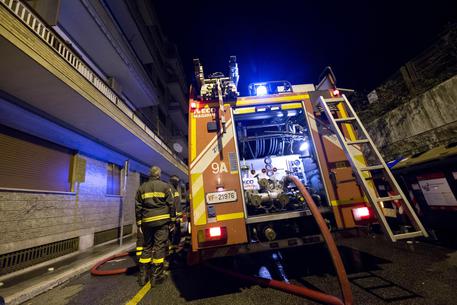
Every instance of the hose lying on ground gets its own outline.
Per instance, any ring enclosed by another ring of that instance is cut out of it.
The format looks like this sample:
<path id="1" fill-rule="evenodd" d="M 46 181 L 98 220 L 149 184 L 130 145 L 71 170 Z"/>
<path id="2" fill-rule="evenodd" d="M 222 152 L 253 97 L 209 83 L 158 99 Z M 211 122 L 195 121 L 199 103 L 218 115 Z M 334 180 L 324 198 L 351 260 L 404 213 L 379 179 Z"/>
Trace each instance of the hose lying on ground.
<path id="1" fill-rule="evenodd" d="M 306 188 L 297 177 L 293 176 L 287 176 L 295 185 L 299 190 L 304 197 L 306 202 L 314 217 L 319 227 L 327 246 L 334 266 L 336 271 L 343 299 L 345 305 L 353 305 L 353 300 L 352 293 L 349 281 L 347 277 L 346 271 L 334 240 L 327 226 L 327 224 L 323 218 L 311 195 L 309 193 Z"/>
<path id="2" fill-rule="evenodd" d="M 280 290 L 303 297 L 316 301 L 331 305 L 345 305 L 340 299 L 334 296 L 330 295 L 314 290 L 301 286 L 299 286 L 276 280 L 272 280 L 254 276 L 247 275 L 235 272 L 208 264 L 207 265 L 209 268 L 214 270 L 220 272 L 247 282 L 266 287 L 269 287 Z"/>
<path id="3" fill-rule="evenodd" d="M 302 183 L 295 176 L 287 176 L 297 187 L 304 197 L 318 225 L 329 250 L 338 278 L 343 297 L 344 302 L 337 297 L 304 287 L 291 284 L 275 280 L 266 279 L 254 276 L 245 275 L 211 265 L 207 265 L 212 269 L 243 280 L 249 282 L 264 286 L 270 287 L 317 301 L 332 305 L 352 305 L 353 301 L 352 297 L 352 293 L 345 269 L 335 243 L 327 225 L 313 199 Z M 116 258 L 128 256 L 129 252 L 125 252 L 110 257 L 97 263 L 91 270 L 91 275 L 112 275 L 126 273 L 129 268 L 121 268 L 109 270 L 98 270 L 99 267 L 105 263 Z"/>
<path id="4" fill-rule="evenodd" d="M 98 270 L 99 267 L 108 262 L 114 259 L 127 256 L 130 254 L 127 252 L 121 252 L 123 253 L 116 254 L 112 256 L 105 259 L 101 260 L 98 262 L 91 268 L 90 273 L 95 276 L 99 276 L 114 275 L 126 273 L 128 270 L 128 268 L 120 268 L 108 270 Z"/>
<path id="5" fill-rule="evenodd" d="M 337 275 L 342 293 L 344 302 L 335 296 L 327 294 L 301 286 L 299 286 L 280 281 L 267 279 L 255 276 L 251 276 L 238 273 L 211 265 L 207 265 L 212 269 L 240 279 L 249 282 L 263 286 L 271 287 L 277 289 L 330 305 L 352 305 L 353 301 L 351 288 L 346 273 L 344 266 L 335 243 L 326 223 L 321 214 L 312 197 L 302 183 L 295 176 L 288 176 L 288 179 L 294 183 L 304 197 L 319 227 L 323 237 L 326 243 L 336 270 Z"/>

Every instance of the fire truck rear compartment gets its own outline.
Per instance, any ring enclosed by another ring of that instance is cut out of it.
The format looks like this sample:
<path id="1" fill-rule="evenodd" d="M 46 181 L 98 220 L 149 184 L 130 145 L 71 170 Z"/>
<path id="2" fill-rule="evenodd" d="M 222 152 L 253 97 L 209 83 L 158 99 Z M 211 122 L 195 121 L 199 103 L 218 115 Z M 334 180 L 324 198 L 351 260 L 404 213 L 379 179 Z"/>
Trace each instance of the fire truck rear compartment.
<path id="1" fill-rule="evenodd" d="M 252 243 L 265 242 L 272 242 L 277 240 L 281 240 L 310 235 L 319 235 L 320 231 L 312 217 L 306 217 L 311 215 L 306 215 L 305 217 L 289 218 L 284 220 L 268 221 L 248 224 L 249 241 Z M 294 245 L 293 243 L 288 246 Z"/>
<path id="2" fill-rule="evenodd" d="M 318 234 L 318 230 L 312 217 L 305 200 L 296 187 L 284 178 L 288 175 L 294 175 L 304 184 L 318 206 L 323 207 L 328 206 L 328 202 L 317 161 L 315 152 L 302 107 L 284 110 L 283 106 L 258 106 L 255 113 L 235 114 L 235 122 L 239 154 L 240 165 L 247 216 L 248 233 L 250 242 L 270 242 L 275 240 L 301 236 Z"/>

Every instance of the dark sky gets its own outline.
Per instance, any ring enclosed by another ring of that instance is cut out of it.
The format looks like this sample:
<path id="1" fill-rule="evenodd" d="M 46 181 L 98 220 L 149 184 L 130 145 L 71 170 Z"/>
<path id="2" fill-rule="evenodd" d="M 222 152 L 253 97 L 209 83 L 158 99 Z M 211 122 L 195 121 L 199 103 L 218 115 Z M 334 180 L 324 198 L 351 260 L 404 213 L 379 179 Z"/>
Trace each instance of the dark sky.
<path id="1" fill-rule="evenodd" d="M 457 1 L 411 1 L 407 0 L 387 1 L 298 1 L 266 1 L 236 0 L 190 1 L 154 0 L 164 33 L 177 45 L 189 80 L 192 74 L 192 58 L 199 57 L 204 66 L 205 74 L 217 71 L 226 73 L 229 55 L 236 55 L 239 63 L 240 75 L 239 91 L 246 95 L 248 83 L 272 80 L 288 80 L 294 83 L 316 83 L 319 75 L 325 66 L 330 65 L 336 74 L 339 87 L 362 89 L 371 89 L 395 72 L 400 66 L 429 46 L 447 26 L 451 22 L 457 22 Z"/>

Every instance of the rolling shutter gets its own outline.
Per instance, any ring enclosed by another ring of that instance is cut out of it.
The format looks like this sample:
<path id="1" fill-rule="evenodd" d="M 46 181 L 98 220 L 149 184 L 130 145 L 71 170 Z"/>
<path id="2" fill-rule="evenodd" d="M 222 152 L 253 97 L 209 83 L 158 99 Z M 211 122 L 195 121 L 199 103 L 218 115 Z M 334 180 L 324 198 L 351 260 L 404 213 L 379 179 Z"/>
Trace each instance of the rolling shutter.
<path id="1" fill-rule="evenodd" d="M 0 125 L 0 187 L 5 188 L 10 188 L 70 192 L 69 174 L 72 152 L 69 150 L 51 143 L 9 128 Z"/>

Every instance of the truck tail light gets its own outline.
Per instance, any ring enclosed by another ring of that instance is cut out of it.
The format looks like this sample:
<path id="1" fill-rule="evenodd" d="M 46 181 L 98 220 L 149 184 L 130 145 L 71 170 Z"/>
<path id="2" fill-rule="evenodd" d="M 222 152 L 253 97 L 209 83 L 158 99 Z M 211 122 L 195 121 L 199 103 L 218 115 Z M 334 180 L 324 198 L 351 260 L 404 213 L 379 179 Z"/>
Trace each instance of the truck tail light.
<path id="1" fill-rule="evenodd" d="M 356 221 L 367 220 L 371 218 L 371 214 L 369 209 L 367 208 L 369 207 L 359 207 L 352 210 L 355 222 Z"/>
<path id="2" fill-rule="evenodd" d="M 212 227 L 201 230 L 198 231 L 197 237 L 199 245 L 204 247 L 209 246 L 213 246 L 226 244 L 227 242 L 227 229 L 226 227 L 216 226 L 217 227 Z"/>
<path id="3" fill-rule="evenodd" d="M 209 230 L 209 235 L 211 238 L 220 237 L 221 237 L 222 233 L 221 231 L 221 227 L 211 227 Z"/>

